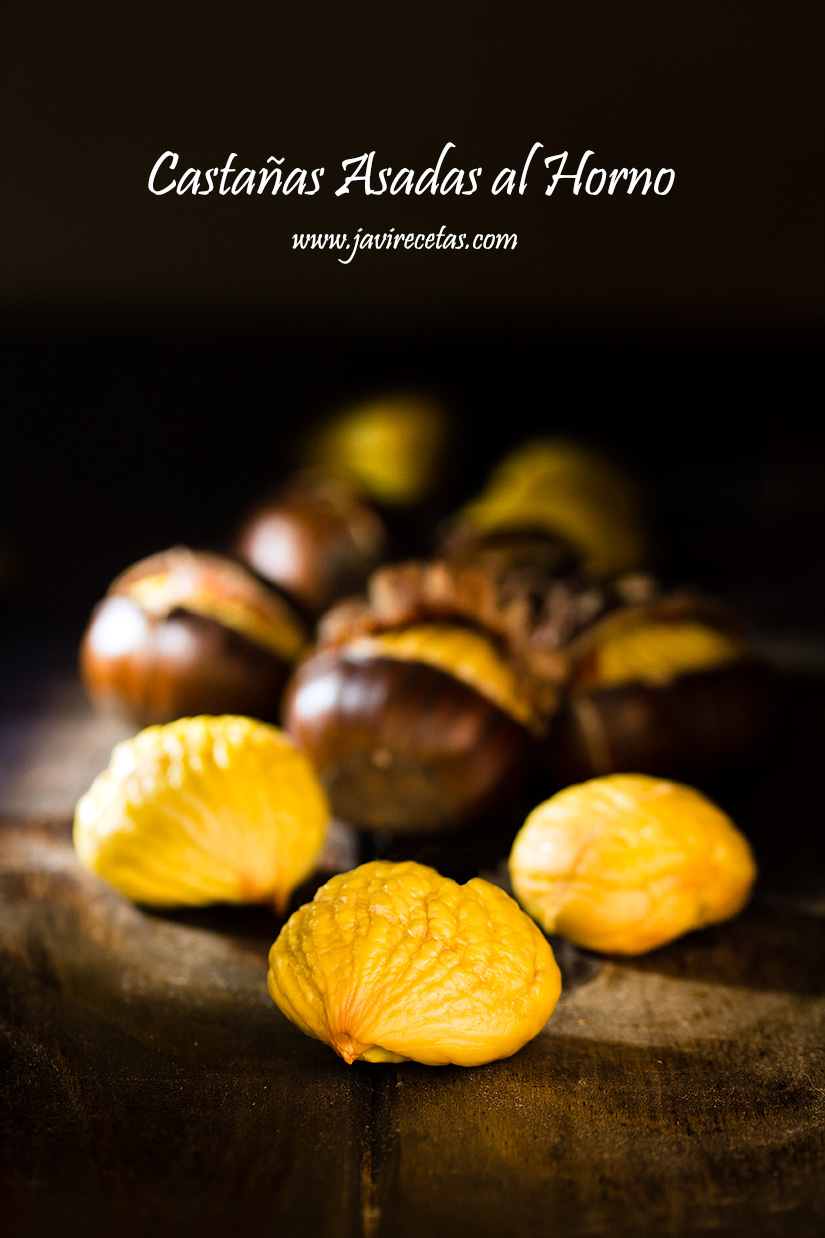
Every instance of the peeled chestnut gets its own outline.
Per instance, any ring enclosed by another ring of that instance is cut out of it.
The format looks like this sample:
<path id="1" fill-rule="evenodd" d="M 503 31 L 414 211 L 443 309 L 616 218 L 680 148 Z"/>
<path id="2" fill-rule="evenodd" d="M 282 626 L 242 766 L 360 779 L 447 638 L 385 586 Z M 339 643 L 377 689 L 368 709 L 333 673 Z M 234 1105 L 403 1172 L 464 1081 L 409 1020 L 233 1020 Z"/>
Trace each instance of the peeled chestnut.
<path id="1" fill-rule="evenodd" d="M 224 557 L 179 547 L 144 559 L 117 578 L 94 611 L 83 638 L 80 653 L 81 674 L 87 693 L 94 702 L 126 714 L 140 724 L 163 723 L 185 715 L 234 713 L 270 719 L 277 717 L 280 694 L 292 664 L 306 642 L 306 631 L 286 603 L 239 565 Z"/>
<path id="2" fill-rule="evenodd" d="M 339 598 L 360 588 L 371 571 L 381 562 L 386 542 L 384 524 L 375 509 L 356 495 L 351 487 L 337 480 L 303 478 L 294 482 L 253 512 L 243 525 L 235 541 L 234 553 L 263 578 L 281 589 L 309 614 L 318 615 Z"/>
<path id="3" fill-rule="evenodd" d="M 757 872 L 750 844 L 728 816 L 696 789 L 666 779 L 636 774 L 617 774 L 566 787 L 533 810 L 515 839 L 509 861 L 510 876 L 517 899 L 547 933 L 558 934 L 586 949 L 612 954 L 639 955 L 663 945 L 692 930 L 721 922 L 739 913 L 749 898 Z"/>
<path id="4" fill-rule="evenodd" d="M 569 685 L 545 746 L 554 777 L 565 783 L 627 770 L 647 774 L 678 775 L 739 760 L 754 750 L 765 733 L 773 696 L 773 677 L 730 614 L 714 603 L 675 594 L 642 605 L 622 607 L 598 620 L 568 646 L 571 668 Z"/>

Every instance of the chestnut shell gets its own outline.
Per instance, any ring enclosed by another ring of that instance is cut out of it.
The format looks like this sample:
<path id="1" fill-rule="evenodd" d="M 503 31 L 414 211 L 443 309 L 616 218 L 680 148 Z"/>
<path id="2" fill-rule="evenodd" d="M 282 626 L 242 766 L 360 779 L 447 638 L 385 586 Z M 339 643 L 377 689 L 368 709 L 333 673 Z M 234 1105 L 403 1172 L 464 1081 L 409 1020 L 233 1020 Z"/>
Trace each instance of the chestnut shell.
<path id="1" fill-rule="evenodd" d="M 277 718 L 279 697 L 291 667 L 273 653 L 213 619 L 178 609 L 159 617 L 147 615 L 137 602 L 127 596 L 109 595 L 96 606 L 84 636 L 80 653 L 81 673 L 89 696 L 98 704 L 126 714 L 141 725 L 166 722 L 188 715 L 238 713 L 272 721 Z"/>
<path id="2" fill-rule="evenodd" d="M 363 828 L 397 831 L 440 831 L 465 825 L 490 811 L 517 785 L 531 758 L 534 740 L 522 726 L 479 692 L 440 669 L 421 663 L 389 658 L 356 656 L 341 648 L 316 653 L 298 668 L 288 686 L 283 706 L 283 725 L 314 764 L 324 784 L 335 816 Z"/>
<path id="3" fill-rule="evenodd" d="M 637 682 L 569 694 L 545 743 L 546 761 L 553 776 L 563 784 L 617 772 L 676 775 L 742 760 L 756 748 L 766 733 L 774 695 L 774 679 L 769 667 L 756 659 L 743 659 L 724 666 L 685 674 L 664 685 Z"/>
<path id="4" fill-rule="evenodd" d="M 382 558 L 386 537 L 383 523 L 375 510 L 342 486 L 297 484 L 258 507 L 245 521 L 234 542 L 234 554 L 264 580 L 280 589 L 309 615 L 319 615 L 337 599 L 348 593 L 357 591 Z"/>

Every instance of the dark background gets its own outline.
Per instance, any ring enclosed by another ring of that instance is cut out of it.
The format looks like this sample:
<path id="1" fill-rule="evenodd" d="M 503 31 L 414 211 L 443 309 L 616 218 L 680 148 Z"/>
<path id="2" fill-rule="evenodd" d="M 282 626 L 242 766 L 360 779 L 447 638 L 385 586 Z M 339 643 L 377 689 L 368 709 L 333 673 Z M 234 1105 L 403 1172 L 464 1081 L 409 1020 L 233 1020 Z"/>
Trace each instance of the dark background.
<path id="1" fill-rule="evenodd" d="M 113 575 L 138 557 L 175 542 L 221 546 L 249 503 L 290 467 L 297 430 L 333 406 L 399 384 L 423 387 L 446 401 L 457 429 L 451 480 L 433 515 L 466 497 L 502 448 L 528 432 L 571 433 L 613 449 L 636 469 L 650 492 L 664 575 L 695 578 L 742 603 L 756 624 L 776 634 L 821 630 L 821 383 L 817 352 L 822 299 L 821 6 L 806 3 L 437 5 L 203 4 L 11 4 L 3 17 L 3 314 L 8 423 L 3 481 L 6 597 L 12 630 L 79 626 Z M 290 166 L 326 167 L 322 192 L 312 197 L 150 196 L 146 181 L 156 159 L 168 148 L 180 154 L 180 166 L 262 166 L 272 153 Z M 431 167 L 448 140 L 457 167 L 484 167 L 479 192 L 464 198 L 334 196 L 343 160 L 375 148 L 377 166 Z M 430 230 L 518 232 L 516 252 L 363 252 L 344 266 L 328 253 L 292 251 L 295 231 Z M 541 156 L 568 149 L 573 167 L 589 147 L 593 166 L 674 167 L 677 181 L 668 197 L 574 197 L 566 185 L 547 198 Z M 489 194 L 497 170 L 520 165 L 534 141 L 543 142 L 523 198 Z M 406 549 L 425 549 L 430 525 L 421 518 Z"/>

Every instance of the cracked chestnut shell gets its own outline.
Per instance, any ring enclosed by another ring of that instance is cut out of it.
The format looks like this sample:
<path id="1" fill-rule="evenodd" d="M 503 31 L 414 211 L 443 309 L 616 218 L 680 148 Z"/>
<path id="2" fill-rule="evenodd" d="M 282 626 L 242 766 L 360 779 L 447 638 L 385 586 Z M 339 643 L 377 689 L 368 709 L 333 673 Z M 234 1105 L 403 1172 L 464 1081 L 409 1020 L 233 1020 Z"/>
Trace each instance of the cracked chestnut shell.
<path id="1" fill-rule="evenodd" d="M 92 615 L 81 644 L 79 669 L 90 700 L 125 714 L 141 725 L 168 722 L 183 716 L 234 713 L 275 720 L 280 694 L 293 663 L 305 643 L 306 631 L 289 606 L 239 565 L 224 557 L 179 547 L 145 558 L 117 578 Z"/>
<path id="2" fill-rule="evenodd" d="M 765 737 L 774 698 L 774 677 L 770 668 L 757 656 L 735 619 L 720 606 L 703 600 L 672 596 L 647 605 L 616 611 L 600 620 L 570 645 L 571 679 L 545 748 L 550 769 L 557 780 L 568 783 L 629 770 L 645 774 L 678 775 L 739 761 L 751 754 Z"/>
<path id="3" fill-rule="evenodd" d="M 236 556 L 265 580 L 282 590 L 309 614 L 317 616 L 339 598 L 360 588 L 371 571 L 381 562 L 386 546 L 386 533 L 382 519 L 374 508 L 360 498 L 350 486 L 337 480 L 304 478 L 294 482 L 253 511 L 239 531 L 234 546 Z"/>
<path id="4" fill-rule="evenodd" d="M 313 761 L 331 798 L 334 814 L 362 827 L 404 831 L 444 830 L 467 824 L 493 810 L 518 784 L 553 711 L 569 667 L 561 643 L 582 625 L 581 602 L 589 620 L 593 612 L 587 598 L 573 585 L 544 572 L 503 569 L 498 564 L 431 561 L 396 563 L 372 573 L 365 597 L 341 602 L 324 617 L 319 628 L 319 648 L 298 668 L 288 687 L 284 704 L 284 725 Z"/>
<path id="5" fill-rule="evenodd" d="M 551 439 L 539 439 L 518 445 L 495 469 L 483 491 L 455 517 L 449 537 L 454 548 L 480 541 L 491 535 L 511 535 L 528 539 L 542 533 L 568 546 L 579 558 L 587 571 L 601 578 L 641 568 L 651 556 L 641 496 L 635 482 L 618 463 L 580 442 Z"/>
<path id="6" fill-rule="evenodd" d="M 360 653 L 345 646 L 320 651 L 299 666 L 287 689 L 283 707 L 284 726 L 318 771 L 336 816 L 362 828 L 398 831 L 440 831 L 464 826 L 493 809 L 519 783 L 533 750 L 533 738 L 527 728 L 482 692 L 439 667 L 420 662 Z"/>

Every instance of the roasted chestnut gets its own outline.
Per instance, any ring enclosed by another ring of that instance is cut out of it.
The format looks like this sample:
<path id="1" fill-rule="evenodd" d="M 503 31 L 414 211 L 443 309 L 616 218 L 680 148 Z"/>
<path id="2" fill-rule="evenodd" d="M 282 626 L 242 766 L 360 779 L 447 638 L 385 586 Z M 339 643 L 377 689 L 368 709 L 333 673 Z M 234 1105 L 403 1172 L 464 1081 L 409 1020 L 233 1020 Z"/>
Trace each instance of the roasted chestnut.
<path id="1" fill-rule="evenodd" d="M 566 545 L 579 557 L 584 568 L 595 575 L 605 577 L 642 567 L 650 557 L 640 495 L 633 479 L 613 461 L 579 443 L 547 439 L 525 443 L 510 454 L 493 473 L 484 491 L 455 518 L 449 539 L 453 549 L 461 549 L 490 534 L 513 534 L 529 539 L 544 532 Z"/>
<path id="2" fill-rule="evenodd" d="M 324 422 L 307 443 L 305 455 L 309 466 L 351 481 L 365 495 L 382 504 L 401 507 L 422 501 L 432 493 L 442 472 L 449 433 L 447 415 L 438 404 L 424 395 L 395 393 L 344 409 Z"/>
<path id="3" fill-rule="evenodd" d="M 270 719 L 277 717 L 280 694 L 291 667 L 307 640 L 307 631 L 286 602 L 239 565 L 223 557 L 178 547 L 145 559 L 118 577 L 93 613 L 80 647 L 81 674 L 88 696 L 97 703 L 117 709 L 141 724 L 166 722 L 185 715 L 235 713 Z"/>
<path id="4" fill-rule="evenodd" d="M 634 773 L 595 778 L 563 789 L 532 811 L 514 841 L 508 866 L 515 895 L 546 933 L 559 934 L 583 948 L 611 954 L 638 956 L 696 929 L 721 922 L 739 913 L 749 898 L 758 871 L 747 839 L 725 813 L 694 788 L 657 777 Z"/>
<path id="5" fill-rule="evenodd" d="M 339 598 L 361 588 L 370 572 L 382 561 L 386 544 L 386 535 L 382 519 L 374 508 L 358 496 L 350 485 L 334 479 L 305 477 L 296 480 L 255 510 L 244 523 L 235 541 L 234 553 L 260 576 L 283 591 L 311 615 L 318 615 Z"/>
<path id="6" fill-rule="evenodd" d="M 343 603 L 322 621 L 319 649 L 298 667 L 285 693 L 283 724 L 319 771 L 336 816 L 361 827 L 402 831 L 444 830 L 467 824 L 493 808 L 517 784 L 533 754 L 534 737 L 551 711 L 566 664 L 562 656 L 543 679 L 535 674 L 519 652 L 511 603 L 496 602 L 496 583 L 478 569 L 451 570 L 445 563 L 397 565 L 377 572 L 371 579 L 369 601 Z"/>
<path id="7" fill-rule="evenodd" d="M 380 646 L 371 651 L 342 649 L 317 655 L 301 666 L 288 690 L 283 712 L 286 728 L 318 770 L 337 817 L 361 827 L 405 831 L 446 830 L 473 820 L 507 793 L 521 773 L 530 748 L 529 734 L 521 723 L 483 693 L 447 672 L 417 661 L 381 657 Z"/>
<path id="8" fill-rule="evenodd" d="M 567 650 L 571 663 L 569 685 L 545 746 L 553 776 L 565 783 L 628 770 L 641 773 L 675 775 L 733 762 L 753 751 L 766 731 L 773 695 L 773 677 L 769 668 L 755 653 L 736 619 L 719 604 L 684 595 L 671 595 L 639 605 L 625 606 L 601 617 L 571 643 Z"/>
<path id="9" fill-rule="evenodd" d="M 441 553 L 452 564 L 480 565 L 496 573 L 512 573 L 538 570 L 545 578 L 564 579 L 579 573 L 582 565 L 580 557 L 567 542 L 546 530 L 522 527 L 483 530 L 473 528 L 467 522 L 449 523 L 442 533 Z"/>

